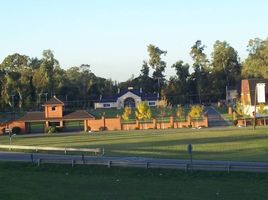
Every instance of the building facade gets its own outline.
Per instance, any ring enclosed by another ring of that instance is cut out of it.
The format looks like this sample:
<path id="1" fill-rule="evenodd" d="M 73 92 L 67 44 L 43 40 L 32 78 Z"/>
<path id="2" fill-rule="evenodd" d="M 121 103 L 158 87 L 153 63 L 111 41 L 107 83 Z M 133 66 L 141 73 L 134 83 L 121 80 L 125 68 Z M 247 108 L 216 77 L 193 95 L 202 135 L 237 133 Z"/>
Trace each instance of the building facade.
<path id="1" fill-rule="evenodd" d="M 100 96 L 100 100 L 94 103 L 94 107 L 95 109 L 102 108 L 115 108 L 119 109 L 123 108 L 127 106 L 134 108 L 141 102 L 143 101 L 147 102 L 150 107 L 154 107 L 157 106 L 157 102 L 159 98 L 159 95 L 155 93 L 153 94 L 143 93 L 142 89 L 138 90 L 135 90 L 131 88 L 126 89 L 128 90 L 119 91 L 117 95 L 111 96 Z"/>
<path id="2" fill-rule="evenodd" d="M 263 101 L 264 107 L 267 111 L 268 109 L 268 79 L 245 79 L 241 81 L 241 102 L 243 106 L 244 113 L 247 115 L 253 116 L 253 114 L 255 110 L 255 104 L 256 106 L 256 116 L 258 117 L 259 113 L 258 115 L 259 104 L 260 106 L 259 98 L 260 94 L 258 94 L 258 85 L 265 85 L 263 93 L 264 103 Z"/>

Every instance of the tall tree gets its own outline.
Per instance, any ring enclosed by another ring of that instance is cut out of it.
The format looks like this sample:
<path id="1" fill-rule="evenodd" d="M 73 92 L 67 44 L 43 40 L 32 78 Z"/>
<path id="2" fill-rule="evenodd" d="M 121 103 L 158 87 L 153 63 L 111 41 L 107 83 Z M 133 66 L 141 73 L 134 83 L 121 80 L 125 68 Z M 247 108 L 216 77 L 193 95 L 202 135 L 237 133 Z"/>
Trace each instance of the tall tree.
<path id="1" fill-rule="evenodd" d="M 214 79 L 213 85 L 215 89 L 214 91 L 219 90 L 215 93 L 219 93 L 224 94 L 225 92 L 225 87 L 236 86 L 236 85 L 240 79 L 241 69 L 238 56 L 237 51 L 232 47 L 225 41 L 221 42 L 222 41 L 216 41 L 214 45 L 214 47 L 213 51 L 211 55 L 212 57 L 212 62 L 211 62 L 213 81 Z"/>
<path id="2" fill-rule="evenodd" d="M 21 55 L 17 53 L 16 53 L 6 57 L 1 64 L 0 68 L 5 72 L 5 76 L 3 78 L 1 82 L 2 84 L 1 95 L 3 98 L 4 102 L 12 107 L 15 107 L 14 100 L 16 96 L 18 100 L 18 105 L 20 109 L 21 109 L 24 102 L 26 102 L 27 98 L 23 98 L 28 96 L 31 92 L 30 89 L 32 88 L 28 86 L 30 86 L 31 70 L 29 66 L 29 57 L 25 55 Z"/>
<path id="3" fill-rule="evenodd" d="M 176 74 L 179 80 L 185 83 L 190 74 L 189 73 L 189 66 L 190 68 L 189 64 L 185 63 L 187 64 L 182 63 L 184 62 L 180 60 L 180 61 L 177 62 L 170 67 L 175 68 L 176 72 Z"/>
<path id="4" fill-rule="evenodd" d="M 268 78 L 268 37 L 266 40 L 262 40 L 258 38 L 254 38 L 256 39 L 251 39 L 248 44 L 248 50 L 249 54 L 245 61 L 242 65 L 242 76 L 245 78 Z"/>
<path id="5" fill-rule="evenodd" d="M 190 54 L 194 62 L 193 65 L 194 72 L 193 76 L 195 80 L 197 90 L 198 94 L 199 102 L 200 104 L 202 101 L 202 96 L 201 98 L 202 93 L 204 93 L 206 89 L 205 84 L 206 86 L 205 80 L 207 80 L 208 72 L 207 66 L 208 62 L 206 54 L 204 52 L 205 46 L 203 45 L 202 44 L 201 40 L 197 40 L 193 46 L 191 48 Z"/>
<path id="6" fill-rule="evenodd" d="M 53 53 L 52 50 L 44 50 L 43 53 L 43 57 L 41 67 L 42 68 L 45 70 L 48 84 L 48 92 L 52 97 L 55 93 L 55 70 L 59 68 L 59 63 L 55 58 Z"/>
<path id="7" fill-rule="evenodd" d="M 167 53 L 167 51 L 164 51 L 155 46 L 151 44 L 149 46 L 148 44 L 147 50 L 149 54 L 149 64 L 154 70 L 153 74 L 153 78 L 157 80 L 158 92 L 160 92 L 161 85 L 163 84 L 164 78 L 165 77 L 163 73 L 164 73 L 166 66 L 166 62 L 161 59 L 162 54 L 163 55 L 165 56 Z"/>

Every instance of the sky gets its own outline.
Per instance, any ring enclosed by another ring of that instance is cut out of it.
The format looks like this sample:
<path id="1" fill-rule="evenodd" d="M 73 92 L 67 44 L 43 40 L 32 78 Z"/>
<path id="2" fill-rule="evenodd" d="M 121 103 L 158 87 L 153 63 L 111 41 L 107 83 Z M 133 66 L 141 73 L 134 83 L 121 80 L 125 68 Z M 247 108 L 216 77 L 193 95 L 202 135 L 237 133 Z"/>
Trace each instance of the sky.
<path id="1" fill-rule="evenodd" d="M 55 56 L 59 61 L 62 68 L 66 69 L 83 64 L 89 64 L 93 73 L 99 76 L 117 81 L 125 81 L 133 75 L 139 75 L 143 60 L 148 60 L 147 45 L 152 44 L 168 52 L 162 59 L 167 62 L 166 77 L 175 75 L 175 71 L 170 66 L 178 60 L 182 60 L 191 64 L 190 49 L 196 40 L 201 40 L 206 47 L 206 53 L 210 58 L 215 40 L 226 41 L 237 50 L 242 61 L 247 57 L 247 44 L 249 39 L 258 38 L 264 39 L 268 38 L 268 28 L 267 24 L 268 14 L 267 10 L 268 0 L 227 0 L 223 1 L 207 0 L 98 0 L 0 0 L 0 34 L 1 38 L 0 49 L 0 63 L 8 55 L 15 53 L 41 58 L 43 49 L 52 49 Z"/>

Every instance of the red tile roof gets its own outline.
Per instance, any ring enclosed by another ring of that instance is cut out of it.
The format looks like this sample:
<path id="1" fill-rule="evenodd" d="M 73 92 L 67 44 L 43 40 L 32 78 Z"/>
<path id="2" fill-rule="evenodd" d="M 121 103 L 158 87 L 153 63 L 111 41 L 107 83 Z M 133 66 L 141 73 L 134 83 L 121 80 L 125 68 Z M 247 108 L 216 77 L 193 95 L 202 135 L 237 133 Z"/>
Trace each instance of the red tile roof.
<path id="1" fill-rule="evenodd" d="M 45 113 L 43 112 L 28 112 L 21 118 L 16 121 L 23 121 L 27 122 L 40 121 L 59 120 L 77 120 L 90 119 L 94 119 L 95 117 L 84 110 L 79 110 L 81 111 L 68 112 L 64 112 L 64 114 L 62 118 L 45 118 Z"/>

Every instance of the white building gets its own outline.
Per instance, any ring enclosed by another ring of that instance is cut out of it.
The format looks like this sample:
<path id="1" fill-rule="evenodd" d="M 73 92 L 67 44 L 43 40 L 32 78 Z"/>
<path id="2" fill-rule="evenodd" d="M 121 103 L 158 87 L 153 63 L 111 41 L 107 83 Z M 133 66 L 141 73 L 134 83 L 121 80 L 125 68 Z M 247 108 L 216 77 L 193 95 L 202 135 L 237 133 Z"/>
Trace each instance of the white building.
<path id="1" fill-rule="evenodd" d="M 117 95 L 113 96 L 100 96 L 100 100 L 99 101 L 94 103 L 94 105 L 95 109 L 100 108 L 116 108 L 118 109 L 123 108 L 126 106 L 132 107 L 134 108 L 139 103 L 143 101 L 146 101 L 150 107 L 153 107 L 157 105 L 157 102 L 159 98 L 159 95 L 154 93 L 155 94 L 151 94 L 145 93 L 141 90 L 143 89 L 137 90 L 132 89 L 134 88 L 128 88 L 127 90 L 119 91 Z"/>

